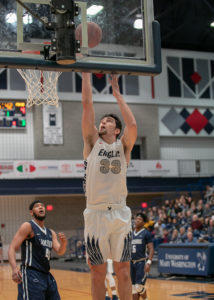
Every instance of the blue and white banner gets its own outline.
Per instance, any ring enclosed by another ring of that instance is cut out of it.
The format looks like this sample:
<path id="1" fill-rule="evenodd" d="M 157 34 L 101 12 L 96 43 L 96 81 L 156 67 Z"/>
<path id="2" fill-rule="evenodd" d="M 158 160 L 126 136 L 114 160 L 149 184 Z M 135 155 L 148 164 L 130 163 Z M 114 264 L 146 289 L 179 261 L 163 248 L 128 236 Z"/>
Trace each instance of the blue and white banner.
<path id="1" fill-rule="evenodd" d="M 169 244 L 169 248 L 165 243 L 165 247 L 160 245 L 158 252 L 158 269 L 160 273 L 173 274 L 194 275 L 207 276 L 209 273 L 209 266 L 211 262 L 210 249 L 207 243 L 207 247 L 201 247 L 200 244 L 179 244 L 175 245 Z"/>

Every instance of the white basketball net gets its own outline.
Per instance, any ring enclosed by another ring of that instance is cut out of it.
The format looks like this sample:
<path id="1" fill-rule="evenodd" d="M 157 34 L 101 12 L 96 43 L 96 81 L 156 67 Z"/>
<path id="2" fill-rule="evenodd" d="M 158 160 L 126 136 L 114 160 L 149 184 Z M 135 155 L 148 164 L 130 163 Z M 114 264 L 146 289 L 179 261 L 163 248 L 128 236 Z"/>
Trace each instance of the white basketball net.
<path id="1" fill-rule="evenodd" d="M 26 107 L 30 107 L 35 104 L 36 105 L 45 104 L 58 106 L 58 101 L 59 99 L 57 91 L 57 87 L 58 79 L 61 74 L 61 72 L 46 71 L 26 69 L 17 69 L 17 70 L 25 81 L 27 89 L 28 95 Z"/>

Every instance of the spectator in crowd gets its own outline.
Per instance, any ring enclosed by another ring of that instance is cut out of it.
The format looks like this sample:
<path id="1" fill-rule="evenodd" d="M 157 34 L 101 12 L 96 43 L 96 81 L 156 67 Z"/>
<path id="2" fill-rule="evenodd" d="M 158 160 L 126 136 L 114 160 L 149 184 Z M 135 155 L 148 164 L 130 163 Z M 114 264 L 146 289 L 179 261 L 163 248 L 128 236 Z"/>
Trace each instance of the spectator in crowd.
<path id="1" fill-rule="evenodd" d="M 148 218 L 147 217 L 147 221 L 144 225 L 144 229 L 145 227 L 152 235 L 153 237 L 154 233 L 153 231 L 154 229 L 154 223 L 156 223 L 152 220 Z"/>
<path id="2" fill-rule="evenodd" d="M 188 231 L 187 235 L 187 239 L 185 243 L 191 244 L 192 243 L 197 243 L 197 238 L 192 235 L 194 234 L 190 231 Z"/>
<path id="3" fill-rule="evenodd" d="M 211 218 L 209 221 L 209 225 L 207 230 L 208 238 L 209 242 L 214 242 L 214 219 Z"/>
<path id="4" fill-rule="evenodd" d="M 203 218 L 210 217 L 212 215 L 212 211 L 209 203 L 206 203 L 205 206 L 203 213 Z"/>
<path id="5" fill-rule="evenodd" d="M 171 216 L 168 216 L 166 222 L 165 227 L 170 233 L 173 229 L 173 225 Z"/>
<path id="6" fill-rule="evenodd" d="M 178 221 L 176 217 L 175 216 L 172 220 L 172 227 L 173 229 L 177 229 L 179 226 Z"/>
<path id="7" fill-rule="evenodd" d="M 154 222 L 155 224 L 155 216 L 151 208 L 147 210 L 149 211 L 148 212 L 147 215 L 149 220 Z"/>
<path id="8" fill-rule="evenodd" d="M 176 203 L 175 202 L 174 209 L 174 210 L 177 215 L 178 212 L 182 212 L 182 208 Z"/>
<path id="9" fill-rule="evenodd" d="M 214 195 L 214 187 L 209 185 L 208 186 L 207 184 L 206 189 L 204 196 L 204 199 L 207 201 L 211 200 L 211 199 Z"/>
<path id="10" fill-rule="evenodd" d="M 146 210 L 145 209 L 145 213 L 149 213 L 149 216 L 155 221 L 154 228 L 151 232 L 152 232 L 154 247 L 156 251 L 158 246 L 161 243 L 174 242 L 172 241 L 182 243 L 186 241 L 188 232 L 192 232 L 193 236 L 199 241 L 214 241 L 213 233 L 214 211 L 214 191 L 211 197 L 206 198 L 195 201 L 191 196 L 182 195 L 173 200 L 165 200 L 163 205 L 153 207 Z M 175 234 L 177 228 L 178 232 L 178 241 L 175 236 L 176 232 Z M 211 194 L 210 188 L 211 187 L 207 188 Z M 209 232 L 210 238 L 208 235 L 208 229 L 209 227 Z M 205 194 L 208 194 L 207 190 Z"/>
<path id="11" fill-rule="evenodd" d="M 206 233 L 207 233 L 207 229 L 208 231 L 210 217 L 205 217 L 204 219 L 203 228 L 203 232 Z"/>
<path id="12" fill-rule="evenodd" d="M 191 226 L 190 225 L 187 229 L 187 234 L 190 230 L 190 232 L 193 232 L 193 230 Z"/>
<path id="13" fill-rule="evenodd" d="M 200 200 L 198 203 L 198 204 L 196 208 L 195 212 L 200 219 L 203 215 L 203 210 L 204 212 L 203 205 L 203 200 Z"/>
<path id="14" fill-rule="evenodd" d="M 179 231 L 178 240 L 179 243 L 184 243 L 186 241 L 187 237 L 187 236 L 186 232 L 185 227 L 180 227 Z"/>
<path id="15" fill-rule="evenodd" d="M 191 224 L 192 220 L 192 211 L 189 209 L 186 213 L 187 222 L 186 227 Z"/>
<path id="16" fill-rule="evenodd" d="M 192 197 L 189 196 L 187 197 L 186 198 L 187 207 L 190 208 L 191 206 L 192 201 Z"/>
<path id="17" fill-rule="evenodd" d="M 154 228 L 154 236 L 153 241 L 154 245 L 154 249 L 157 250 L 157 249 L 160 243 L 161 245 L 162 241 L 163 231 L 164 227 L 162 226 L 162 222 L 160 218 L 158 221 L 158 222 L 155 223 Z"/>
<path id="18" fill-rule="evenodd" d="M 179 228 L 181 226 L 185 226 L 186 222 L 187 224 L 187 219 L 185 215 L 187 213 L 183 212 L 179 212 L 177 215 L 178 223 Z"/>
<path id="19" fill-rule="evenodd" d="M 170 238 L 170 243 L 178 243 L 179 239 L 178 230 L 175 228 L 172 233 L 171 240 Z"/>
<path id="20" fill-rule="evenodd" d="M 162 243 L 168 243 L 170 239 L 169 235 L 169 231 L 165 228 L 163 230 Z"/>
<path id="21" fill-rule="evenodd" d="M 154 217 L 154 221 L 157 221 L 158 219 L 158 210 L 156 206 L 154 206 L 153 205 L 152 210 Z"/>
<path id="22" fill-rule="evenodd" d="M 203 226 L 203 225 L 199 219 L 197 215 L 198 214 L 194 214 L 192 218 L 192 221 L 191 226 L 194 232 L 195 231 L 197 230 L 198 231 L 202 230 Z"/>

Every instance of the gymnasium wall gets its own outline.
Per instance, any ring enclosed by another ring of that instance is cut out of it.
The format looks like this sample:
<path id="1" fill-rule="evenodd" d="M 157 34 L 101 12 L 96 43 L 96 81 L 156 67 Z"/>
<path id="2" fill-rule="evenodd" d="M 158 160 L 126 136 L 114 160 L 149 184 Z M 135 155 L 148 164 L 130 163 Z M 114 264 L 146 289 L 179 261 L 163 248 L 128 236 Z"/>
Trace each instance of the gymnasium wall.
<path id="1" fill-rule="evenodd" d="M 63 231 L 68 238 L 83 238 L 83 229 L 84 225 L 83 216 L 83 212 L 86 206 L 84 195 L 79 195 L 67 196 L 63 195 L 37 196 L 29 195 L 27 196 L 0 196 L 0 233 L 3 238 L 4 245 L 9 244 L 17 230 L 23 222 L 29 221 L 31 219 L 28 208 L 30 203 L 36 199 L 41 199 L 46 205 L 50 204 L 53 205 L 53 211 L 47 212 L 46 226 L 53 229 L 56 233 Z M 147 194 L 143 196 L 139 194 L 132 194 L 128 196 L 127 203 L 134 212 L 140 209 L 141 201 L 152 201 L 154 195 Z M 161 197 L 162 193 L 157 193 L 155 197 Z"/>
<path id="2" fill-rule="evenodd" d="M 35 159 L 82 159 L 82 155 L 83 143 L 81 131 L 81 116 L 82 110 L 81 103 L 72 101 L 62 101 L 63 127 L 63 137 L 64 141 L 63 145 L 43 145 L 43 140 L 42 106 L 36 108 L 34 113 L 35 119 L 34 126 L 35 148 Z M 149 105 L 145 106 L 131 104 L 130 106 L 137 120 L 138 130 L 138 136 L 141 142 L 144 137 L 146 140 L 146 151 L 148 159 L 152 159 L 159 158 L 159 147 L 158 124 L 157 120 L 158 118 L 158 112 L 157 107 Z M 97 126 L 101 117 L 108 112 L 114 112 L 121 116 L 117 104 L 113 103 L 95 103 L 96 120 Z"/>
<path id="3" fill-rule="evenodd" d="M 26 129 L 21 129 L 17 131 L 12 129 L 13 130 L 7 129 L 0 129 L 0 160 L 7 160 L 14 159 L 12 160 L 27 159 L 34 159 L 34 116 L 32 110 L 29 110 L 26 116 L 27 118 L 26 122 L 28 124 Z"/>
<path id="4" fill-rule="evenodd" d="M 209 138 L 205 138 L 187 137 L 189 138 L 183 137 L 170 137 L 164 137 L 160 138 L 160 143 L 161 159 L 174 159 L 176 156 L 176 159 L 181 160 L 214 160 L 214 139 Z"/>
<path id="5" fill-rule="evenodd" d="M 214 136 L 214 55 L 210 53 L 203 53 L 188 51 L 162 50 L 163 70 L 161 74 L 152 79 L 145 76 L 122 76 L 119 81 L 124 97 L 131 107 L 136 117 L 138 126 L 138 143 L 141 147 L 142 159 L 176 159 L 182 157 L 189 158 L 190 154 L 197 159 L 214 158 L 211 153 L 212 142 L 210 142 Z M 63 136 L 63 145 L 43 145 L 43 121 L 42 106 L 27 109 L 27 131 L 0 130 L 0 159 L 78 159 L 82 158 L 81 115 L 81 74 L 65 72 L 60 76 L 58 88 L 60 100 L 62 104 Z M 97 124 L 100 116 L 109 111 L 119 112 L 114 98 L 111 94 L 107 76 L 93 76 L 93 95 L 97 120 Z M 27 96 L 22 79 L 16 70 L 6 70 L 0 69 L 0 96 L 1 100 L 26 99 Z M 195 117 L 199 126 L 193 122 Z M 198 146 L 202 143 L 203 147 Z"/>

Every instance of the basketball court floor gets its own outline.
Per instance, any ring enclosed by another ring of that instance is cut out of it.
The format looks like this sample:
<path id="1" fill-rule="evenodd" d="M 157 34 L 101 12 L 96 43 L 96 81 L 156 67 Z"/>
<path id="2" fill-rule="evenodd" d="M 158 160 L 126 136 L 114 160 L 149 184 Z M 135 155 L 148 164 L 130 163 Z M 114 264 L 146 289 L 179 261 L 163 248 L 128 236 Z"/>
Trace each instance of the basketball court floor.
<path id="1" fill-rule="evenodd" d="M 148 296 L 149 300 L 182 300 L 195 299 L 214 300 L 214 281 L 209 283 L 199 282 L 189 282 L 170 280 L 148 279 L 147 284 Z M 54 270 L 53 268 L 52 272 L 57 282 L 59 290 L 61 296 L 61 300 L 91 300 L 90 287 L 90 273 L 77 272 L 66 270 Z M 17 287 L 15 283 L 11 280 L 11 270 L 9 264 L 5 263 L 4 265 L 0 265 L 0 300 L 12 300 L 17 298 Z"/>

